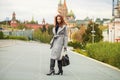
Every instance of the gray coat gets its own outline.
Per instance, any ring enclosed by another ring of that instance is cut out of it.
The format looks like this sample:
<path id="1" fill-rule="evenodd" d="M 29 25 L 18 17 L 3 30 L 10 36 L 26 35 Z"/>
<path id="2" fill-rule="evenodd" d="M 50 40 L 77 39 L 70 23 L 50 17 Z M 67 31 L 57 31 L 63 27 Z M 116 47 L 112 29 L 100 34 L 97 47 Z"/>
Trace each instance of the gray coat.
<path id="1" fill-rule="evenodd" d="M 65 24 L 63 27 L 59 27 L 56 35 L 55 28 L 54 26 L 53 31 L 54 36 L 51 41 L 50 43 L 52 51 L 51 52 L 51 59 L 60 60 L 62 51 L 63 51 L 63 48 L 66 47 L 67 49 L 68 38 L 67 31 L 67 27 Z"/>

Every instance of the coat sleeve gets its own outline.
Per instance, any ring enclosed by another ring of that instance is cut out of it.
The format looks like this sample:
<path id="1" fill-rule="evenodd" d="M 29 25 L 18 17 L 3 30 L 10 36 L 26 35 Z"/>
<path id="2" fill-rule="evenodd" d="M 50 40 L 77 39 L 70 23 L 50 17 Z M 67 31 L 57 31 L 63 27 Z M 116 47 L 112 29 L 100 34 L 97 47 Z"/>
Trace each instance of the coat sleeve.
<path id="1" fill-rule="evenodd" d="M 52 48 L 54 40 L 54 35 L 50 42 L 50 50 Z M 52 31 L 55 36 L 54 29 L 54 27 L 52 30 Z"/>
<path id="2" fill-rule="evenodd" d="M 66 47 L 67 49 L 68 39 L 68 29 L 66 25 L 65 29 L 64 38 L 64 47 Z"/>

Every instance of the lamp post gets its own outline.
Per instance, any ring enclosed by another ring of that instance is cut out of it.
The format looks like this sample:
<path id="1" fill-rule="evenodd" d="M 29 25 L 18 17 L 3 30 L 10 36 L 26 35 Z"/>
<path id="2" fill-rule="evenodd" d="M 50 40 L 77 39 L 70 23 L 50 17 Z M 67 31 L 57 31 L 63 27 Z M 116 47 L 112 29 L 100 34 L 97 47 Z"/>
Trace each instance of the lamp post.
<path id="1" fill-rule="evenodd" d="M 72 40 L 71 37 L 72 32 L 71 31 L 71 27 L 70 30 L 70 42 Z"/>
<path id="2" fill-rule="evenodd" d="M 94 22 L 92 28 L 91 34 L 92 32 L 92 43 L 94 43 L 95 32 L 94 27 Z"/>
<path id="3" fill-rule="evenodd" d="M 94 22 L 94 21 L 93 19 L 92 31 L 91 30 L 92 36 L 92 43 L 94 43 L 94 42 L 95 38 L 94 40 L 95 34 L 94 25 L 95 27 Z"/>

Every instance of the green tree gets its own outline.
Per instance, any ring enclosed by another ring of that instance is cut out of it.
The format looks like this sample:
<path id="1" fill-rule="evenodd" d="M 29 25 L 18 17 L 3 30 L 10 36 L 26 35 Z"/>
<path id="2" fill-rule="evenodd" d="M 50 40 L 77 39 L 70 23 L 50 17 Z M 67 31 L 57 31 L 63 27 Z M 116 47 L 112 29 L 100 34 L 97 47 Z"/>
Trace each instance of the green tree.
<path id="1" fill-rule="evenodd" d="M 42 30 L 42 32 L 46 32 L 46 25 L 43 25 Z"/>
<path id="2" fill-rule="evenodd" d="M 48 33 L 49 35 L 53 35 L 53 32 L 52 32 L 54 25 L 50 24 L 52 25 L 49 25 L 48 29 Z"/>
<path id="3" fill-rule="evenodd" d="M 102 40 L 103 39 L 102 32 L 100 29 L 98 24 L 93 23 L 89 23 L 87 28 L 85 32 L 82 37 L 83 39 L 83 43 L 92 43 L 92 33 L 91 32 L 94 25 L 95 34 L 94 41 L 94 42 L 98 42 Z"/>

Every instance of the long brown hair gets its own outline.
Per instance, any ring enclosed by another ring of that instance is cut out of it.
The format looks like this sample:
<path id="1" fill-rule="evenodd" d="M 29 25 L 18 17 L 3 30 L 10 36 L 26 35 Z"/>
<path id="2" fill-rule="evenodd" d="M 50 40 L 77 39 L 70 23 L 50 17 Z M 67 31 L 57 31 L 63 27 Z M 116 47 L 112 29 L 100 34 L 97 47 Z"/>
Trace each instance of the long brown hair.
<path id="1" fill-rule="evenodd" d="M 55 17 L 55 21 L 54 25 L 56 28 L 56 25 L 62 26 L 67 24 L 65 22 L 62 15 L 58 15 Z M 61 21 L 60 25 L 57 21 L 57 17 L 60 17 Z"/>

